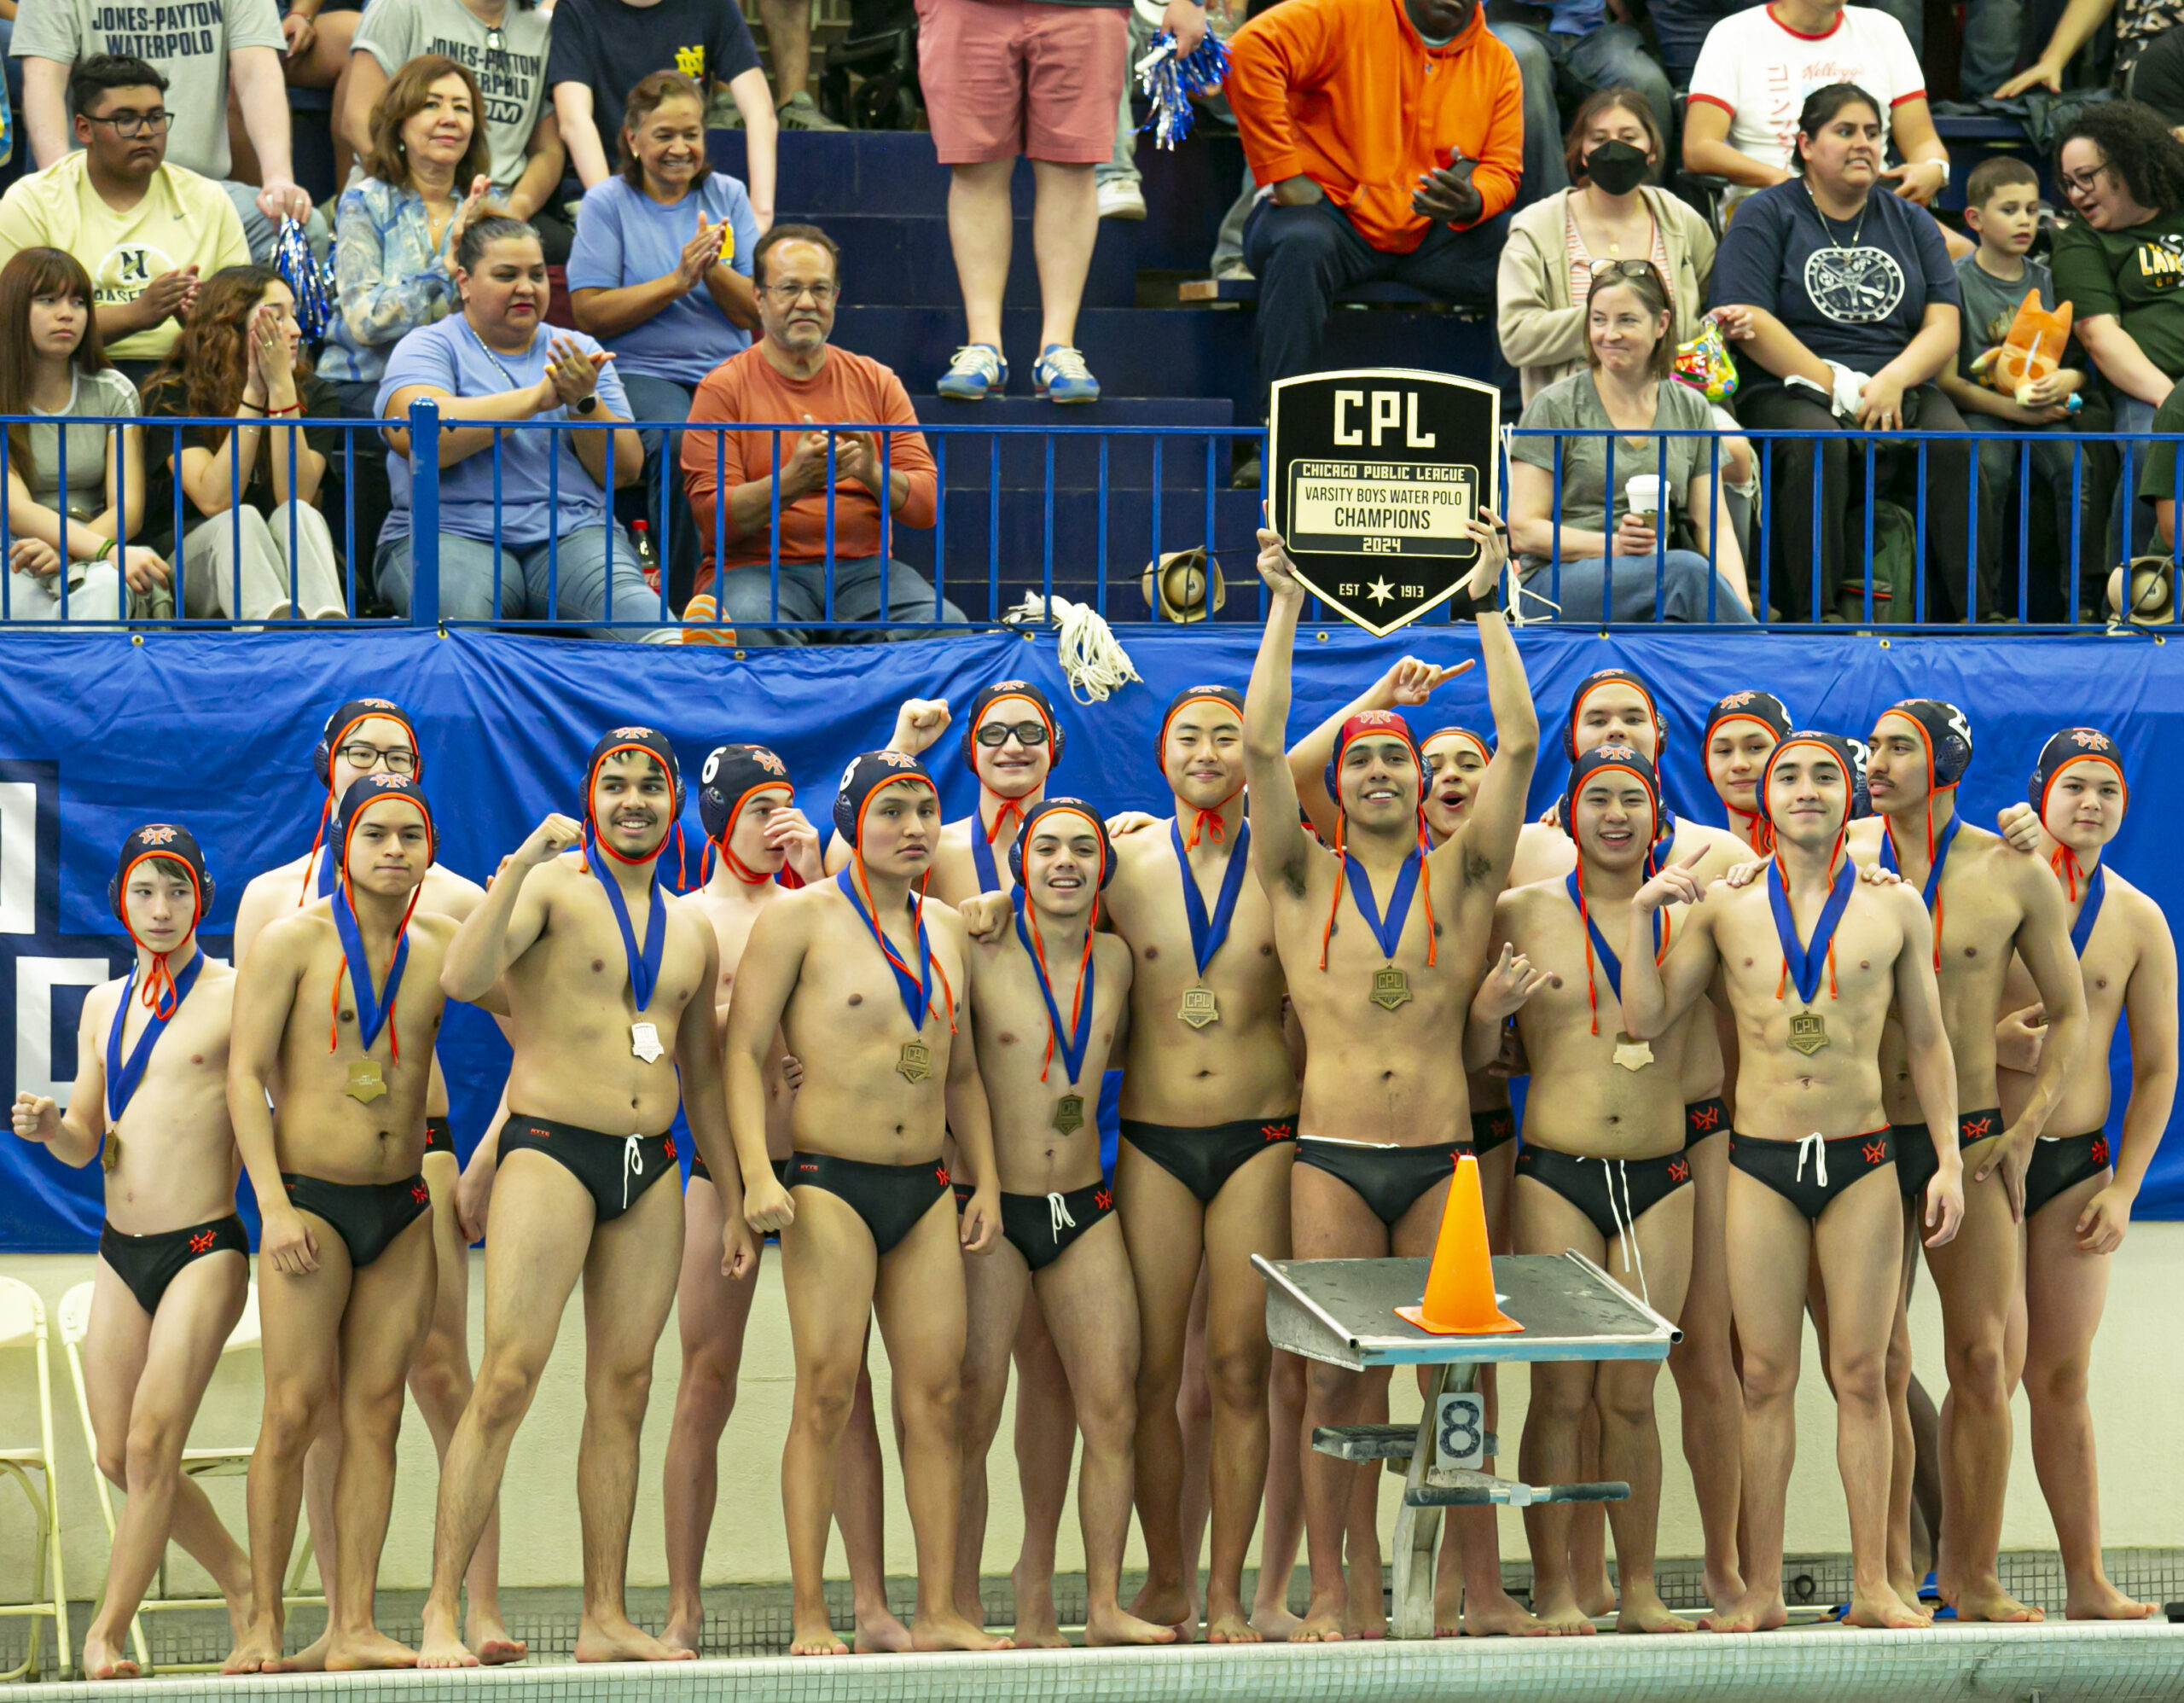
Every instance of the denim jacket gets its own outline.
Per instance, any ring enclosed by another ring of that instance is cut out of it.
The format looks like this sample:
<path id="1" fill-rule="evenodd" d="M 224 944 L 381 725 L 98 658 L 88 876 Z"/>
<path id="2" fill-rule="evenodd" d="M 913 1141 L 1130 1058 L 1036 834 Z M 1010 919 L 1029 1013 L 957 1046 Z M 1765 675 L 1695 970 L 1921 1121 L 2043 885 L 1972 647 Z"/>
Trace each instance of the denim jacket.
<path id="1" fill-rule="evenodd" d="M 444 262 L 447 243 L 433 244 L 424 200 L 414 190 L 366 177 L 342 195 L 339 204 L 334 256 L 337 309 L 319 360 L 318 375 L 333 383 L 377 381 L 393 345 L 410 331 L 439 322 L 458 305 L 455 285 Z"/>

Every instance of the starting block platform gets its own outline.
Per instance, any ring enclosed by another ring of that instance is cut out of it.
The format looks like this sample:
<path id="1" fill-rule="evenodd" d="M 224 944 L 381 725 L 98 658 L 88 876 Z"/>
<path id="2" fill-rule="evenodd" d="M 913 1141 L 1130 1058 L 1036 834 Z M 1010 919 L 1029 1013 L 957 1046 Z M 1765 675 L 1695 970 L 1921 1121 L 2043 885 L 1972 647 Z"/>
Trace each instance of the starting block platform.
<path id="1" fill-rule="evenodd" d="M 1431 1261 L 1422 1258 L 1271 1262 L 1254 1255 L 1252 1263 L 1268 1282 L 1267 1327 L 1272 1345 L 1302 1357 L 1356 1371 L 1405 1365 L 1428 1368 L 1422 1415 L 1415 1427 L 1376 1426 L 1317 1429 L 1313 1448 L 1350 1461 L 1406 1462 L 1405 1492 L 1392 1543 L 1391 1637 L 1430 1640 L 1434 1636 L 1433 1566 L 1442 1508 L 1626 1499 L 1630 1487 L 1621 1481 L 1533 1486 L 1478 1470 L 1497 1443 L 1484 1429 L 1484 1403 L 1475 1393 L 1478 1367 L 1506 1362 L 1664 1360 L 1682 1333 L 1593 1262 L 1572 1249 L 1562 1255 L 1496 1256 L 1492 1262 L 1496 1300 L 1519 1331 L 1446 1334 L 1425 1330 L 1397 1315 L 1396 1308 L 1416 1305 L 1426 1287 Z"/>

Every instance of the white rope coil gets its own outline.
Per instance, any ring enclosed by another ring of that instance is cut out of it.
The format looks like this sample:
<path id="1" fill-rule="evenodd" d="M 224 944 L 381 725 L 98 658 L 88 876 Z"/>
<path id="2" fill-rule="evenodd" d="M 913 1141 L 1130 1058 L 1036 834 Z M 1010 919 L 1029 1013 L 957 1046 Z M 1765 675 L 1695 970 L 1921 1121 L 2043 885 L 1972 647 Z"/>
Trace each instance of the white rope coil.
<path id="1" fill-rule="evenodd" d="M 1017 626 L 1052 622 L 1059 630 L 1057 660 L 1076 700 L 1083 705 L 1103 701 L 1124 684 L 1142 680 L 1105 619 L 1090 607 L 1058 596 L 1048 600 L 1032 593 L 1002 617 L 1006 624 Z"/>

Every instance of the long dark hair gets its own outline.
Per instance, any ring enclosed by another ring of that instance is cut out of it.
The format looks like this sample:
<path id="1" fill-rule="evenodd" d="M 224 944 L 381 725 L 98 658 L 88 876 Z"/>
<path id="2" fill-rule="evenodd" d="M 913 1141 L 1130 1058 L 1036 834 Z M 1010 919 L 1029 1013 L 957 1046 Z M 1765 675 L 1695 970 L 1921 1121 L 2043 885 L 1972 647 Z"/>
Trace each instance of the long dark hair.
<path id="1" fill-rule="evenodd" d="M 2058 171 L 2063 148 L 2071 139 L 2088 139 L 2101 150 L 2107 167 L 2116 170 L 2134 201 L 2156 212 L 2172 213 L 2184 208 L 2184 145 L 2170 131 L 2166 119 L 2151 106 L 2133 100 L 2082 106 L 2064 127 L 2055 144 Z"/>
<path id="2" fill-rule="evenodd" d="M 247 387 L 249 361 L 247 341 L 249 319 L 271 285 L 284 282 L 270 268 L 252 264 L 224 268 L 206 281 L 172 349 L 146 384 L 144 404 L 148 413 L 157 411 L 155 402 L 189 416 L 231 416 L 236 414 Z M 198 427 L 191 434 L 211 448 L 224 435 L 221 430 Z M 299 382 L 309 374 L 299 349 L 296 375 Z M 270 436 L 260 439 L 261 453 L 269 450 Z"/>
<path id="3" fill-rule="evenodd" d="M 0 414 L 19 416 L 29 413 L 35 376 L 35 359 L 30 343 L 27 316 L 36 298 L 69 294 L 80 297 L 85 307 L 85 327 L 70 363 L 83 375 L 95 375 L 108 367 L 96 315 L 96 297 L 91 280 L 81 263 L 71 254 L 50 247 L 32 247 L 20 250 L 0 268 Z M 8 447 L 18 469 L 27 478 L 35 468 L 27 426 L 17 424 L 7 428 Z"/>
<path id="4" fill-rule="evenodd" d="M 1586 132 L 1602 113 L 1616 110 L 1625 111 L 1638 122 L 1647 138 L 1647 149 L 1653 156 L 1647 175 L 1647 182 L 1657 182 L 1667 148 L 1648 99 L 1634 86 L 1620 85 L 1594 90 L 1579 107 L 1565 136 L 1565 158 L 1569 176 L 1574 186 L 1588 181 L 1583 162 L 1583 141 Z"/>
<path id="5" fill-rule="evenodd" d="M 1816 139 L 1821 129 L 1833 119 L 1843 108 L 1853 104 L 1866 104 L 1879 119 L 1885 111 L 1879 101 L 1859 84 L 1842 81 L 1819 88 L 1807 96 L 1798 119 L 1798 141 L 1808 142 Z M 1801 177 L 1806 174 L 1806 160 L 1803 150 L 1793 144 L 1792 170 Z"/>

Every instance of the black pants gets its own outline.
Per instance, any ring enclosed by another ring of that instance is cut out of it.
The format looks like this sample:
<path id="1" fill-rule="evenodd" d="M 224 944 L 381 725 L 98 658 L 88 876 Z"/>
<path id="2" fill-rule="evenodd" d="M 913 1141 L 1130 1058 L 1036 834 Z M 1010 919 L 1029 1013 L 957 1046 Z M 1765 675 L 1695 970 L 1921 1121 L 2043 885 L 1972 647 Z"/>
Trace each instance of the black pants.
<path id="1" fill-rule="evenodd" d="M 1416 249 L 1409 254 L 1389 253 L 1372 247 L 1333 202 L 1283 207 L 1267 199 L 1254 206 L 1244 226 L 1244 256 L 1260 285 L 1254 334 L 1261 418 L 1274 381 L 1319 370 L 1327 318 L 1339 292 L 1368 281 L 1403 282 L 1442 300 L 1486 308 L 1494 300 L 1496 274 L 1508 224 L 1506 213 L 1462 232 L 1436 223 Z"/>
<path id="2" fill-rule="evenodd" d="M 1788 622 L 1821 621 L 1833 613 L 1848 561 L 1864 561 L 1864 440 L 1842 438 L 1814 445 L 1782 438 L 1773 440 L 1767 526 L 1769 535 L 1769 600 Z M 1964 620 L 1968 553 L 1967 503 L 1978 477 L 1973 441 L 1961 439 L 1926 444 L 1925 619 L 1932 622 Z M 1769 384 L 1750 392 L 1738 405 L 1741 422 L 1753 429 L 1826 433 L 1841 429 L 1827 406 L 1809 391 Z M 1917 514 L 1919 446 L 1907 440 L 1874 444 L 1873 497 L 1894 500 Z M 1966 427 L 1953 404 L 1933 385 L 1905 392 L 1905 427 L 1936 432 L 1963 432 Z M 1978 537 L 1980 607 L 2002 607 L 1995 528 L 1982 525 Z M 1820 602 L 1813 607 L 1815 462 L 1822 485 L 1819 522 Z"/>

